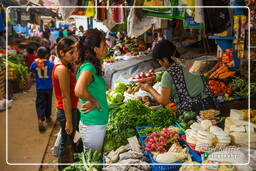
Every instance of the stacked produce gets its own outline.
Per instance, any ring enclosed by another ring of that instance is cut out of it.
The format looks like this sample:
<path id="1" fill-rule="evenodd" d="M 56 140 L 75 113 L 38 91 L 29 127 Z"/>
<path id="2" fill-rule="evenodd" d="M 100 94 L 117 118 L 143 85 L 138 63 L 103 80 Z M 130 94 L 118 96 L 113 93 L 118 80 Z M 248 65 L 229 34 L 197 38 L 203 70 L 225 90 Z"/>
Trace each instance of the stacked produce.
<path id="1" fill-rule="evenodd" d="M 15 68 L 16 70 L 16 79 L 18 83 L 19 84 L 20 84 L 26 81 L 27 79 L 28 81 L 28 77 L 29 73 L 28 75 L 29 72 L 28 67 L 27 67 L 22 64 L 19 56 L 13 54 L 9 54 L 11 55 L 8 55 L 8 64 L 9 68 Z"/>
<path id="2" fill-rule="evenodd" d="M 101 162 L 101 158 L 102 156 L 100 152 L 96 151 L 94 151 L 94 152 L 90 149 L 86 151 L 81 153 L 76 153 L 74 154 L 74 158 L 75 162 L 71 165 L 63 169 L 63 171 L 79 170 L 96 171 L 100 170 L 101 166 L 99 165 L 92 165 L 95 164 L 100 164 Z M 82 164 L 84 165 L 81 165 Z"/>
<path id="3" fill-rule="evenodd" d="M 218 118 L 216 117 L 219 113 L 219 111 L 212 109 L 208 109 L 210 110 L 204 110 L 199 112 L 200 116 L 197 116 L 197 120 L 198 122 L 202 122 L 204 120 L 210 120 L 214 126 L 215 125 L 217 124 L 217 123 L 216 119 Z"/>
<path id="4" fill-rule="evenodd" d="M 146 127 L 144 128 L 139 130 L 139 132 L 141 135 L 142 136 L 149 136 L 154 132 L 158 132 L 162 130 L 164 128 L 162 127 Z M 169 131 L 177 132 L 177 133 L 181 132 L 181 129 L 177 127 L 171 126 L 167 128 Z"/>
<path id="5" fill-rule="evenodd" d="M 188 129 L 192 123 L 193 124 L 195 121 L 196 123 L 196 113 L 191 111 L 185 111 L 179 116 L 178 121 L 180 125 L 181 125 L 183 129 Z"/>
<path id="6" fill-rule="evenodd" d="M 150 97 L 148 96 L 140 97 L 142 96 L 138 96 L 134 98 L 137 100 L 138 100 L 144 104 L 148 106 L 159 106 L 159 103 L 152 101 Z"/>
<path id="7" fill-rule="evenodd" d="M 250 133 L 250 143 L 252 143 L 256 144 L 256 132 L 255 134 L 256 124 L 254 123 L 249 123 L 248 118 L 249 113 L 247 111 L 243 110 L 239 110 L 231 109 L 230 113 L 230 117 L 227 117 L 225 121 L 225 131 L 229 133 L 232 139 L 232 143 L 235 145 L 247 145 L 249 141 L 249 139 L 248 137 Z M 255 119 L 255 111 L 253 111 L 253 113 L 249 115 L 253 115 Z"/>
<path id="8" fill-rule="evenodd" d="M 213 72 L 211 74 L 209 77 L 211 79 L 215 78 L 220 79 L 224 79 L 228 78 L 232 76 L 237 72 L 233 71 L 230 71 L 228 67 L 226 65 L 222 65 Z"/>
<path id="9" fill-rule="evenodd" d="M 107 98 L 108 102 L 109 105 L 114 104 L 121 103 L 124 99 L 124 93 L 126 90 L 128 86 L 128 85 L 125 84 L 118 81 L 117 81 L 115 85 L 114 89 L 108 90 L 106 94 L 107 94 Z"/>
<path id="10" fill-rule="evenodd" d="M 156 77 L 156 75 L 155 71 L 151 69 L 151 70 L 148 71 L 150 72 L 142 72 L 139 74 L 135 75 L 132 79 L 133 81 L 138 82 L 154 82 Z"/>
<path id="11" fill-rule="evenodd" d="M 148 165 L 147 160 L 142 151 L 141 147 L 138 142 L 136 137 L 132 137 L 128 139 L 129 143 L 129 144 L 119 147 L 116 151 L 113 150 L 106 155 L 104 156 L 107 166 L 102 169 L 104 171 L 110 171 L 117 170 L 115 171 L 124 170 L 144 171 L 148 171 L 150 170 L 150 166 Z M 114 164 L 121 164 L 119 165 L 112 165 Z"/>
<path id="12" fill-rule="evenodd" d="M 206 151 L 215 146 L 221 146 L 221 147 L 229 145 L 231 141 L 231 139 L 228 134 L 219 127 L 215 126 L 213 126 L 211 121 L 209 120 L 204 120 L 200 123 L 196 123 L 198 122 L 193 123 L 190 127 L 192 129 L 187 129 L 186 132 L 186 141 L 190 144 L 194 144 L 195 146 L 195 150 L 200 151 Z"/>
<path id="13" fill-rule="evenodd" d="M 248 96 L 248 88 L 250 88 L 250 95 L 251 97 L 256 95 L 256 82 L 250 82 L 250 84 L 248 84 L 248 81 L 242 78 L 237 76 L 233 76 L 232 79 L 228 85 L 233 91 L 236 94 L 240 97 L 243 98 L 247 98 Z"/>
<path id="14" fill-rule="evenodd" d="M 103 61 L 107 63 L 113 63 L 117 60 L 113 57 L 106 57 L 108 58 L 104 58 Z"/>
<path id="15" fill-rule="evenodd" d="M 169 102 L 166 106 L 165 104 L 165 108 L 173 110 L 175 113 L 176 111 L 176 103 L 172 102 Z"/>
<path id="16" fill-rule="evenodd" d="M 177 135 L 175 131 L 168 130 L 167 128 L 163 128 L 162 131 L 157 132 L 153 132 L 150 136 L 147 137 L 145 141 L 146 145 L 145 150 L 146 150 L 152 153 L 155 160 L 160 163 L 172 163 L 176 162 L 181 161 L 188 158 L 189 154 L 187 153 L 187 149 L 182 147 L 179 143 L 178 140 L 178 133 Z"/>
<path id="17" fill-rule="evenodd" d="M 105 138 L 104 151 L 110 151 L 128 143 L 126 139 L 135 135 L 136 136 L 135 127 L 139 125 L 147 125 L 155 127 L 167 127 L 175 122 L 176 118 L 172 111 L 168 109 L 163 109 L 165 108 L 154 110 L 146 106 L 140 102 L 136 100 L 130 100 L 122 104 L 110 106 L 110 117 Z"/>
<path id="18" fill-rule="evenodd" d="M 212 92 L 213 94 L 218 95 L 227 94 L 225 95 L 230 96 L 232 93 L 232 89 L 227 86 L 223 81 L 211 80 L 209 80 L 208 84 L 209 88 Z"/>

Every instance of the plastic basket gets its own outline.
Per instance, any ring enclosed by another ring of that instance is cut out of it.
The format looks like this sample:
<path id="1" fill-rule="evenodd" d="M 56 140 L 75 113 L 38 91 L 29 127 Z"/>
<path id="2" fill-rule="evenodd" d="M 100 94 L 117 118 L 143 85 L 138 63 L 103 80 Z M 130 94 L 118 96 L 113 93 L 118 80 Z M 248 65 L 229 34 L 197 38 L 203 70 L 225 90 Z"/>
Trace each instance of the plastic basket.
<path id="1" fill-rule="evenodd" d="M 152 167 L 152 171 L 174 171 L 172 170 L 176 171 L 176 170 L 178 171 L 181 166 L 182 166 L 183 162 L 167 163 L 157 163 L 153 158 L 152 154 L 149 152 L 147 152 L 147 155 L 151 164 L 155 164 Z M 180 144 L 185 144 L 183 145 L 187 146 L 188 150 L 189 150 L 189 154 L 191 154 L 192 161 L 195 161 L 201 163 L 202 161 L 201 155 L 192 150 L 184 141 L 181 140 L 183 139 L 179 139 Z"/>

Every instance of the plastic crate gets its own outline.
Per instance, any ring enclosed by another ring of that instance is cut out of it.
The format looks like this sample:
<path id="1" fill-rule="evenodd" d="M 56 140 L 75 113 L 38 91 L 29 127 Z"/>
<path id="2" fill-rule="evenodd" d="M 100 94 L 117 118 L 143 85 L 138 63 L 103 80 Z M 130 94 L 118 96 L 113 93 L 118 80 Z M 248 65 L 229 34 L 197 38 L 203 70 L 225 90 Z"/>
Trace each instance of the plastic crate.
<path id="1" fill-rule="evenodd" d="M 153 157 L 150 152 L 146 152 L 149 154 L 147 154 L 149 159 L 149 161 L 152 165 L 153 163 L 152 167 L 152 171 L 178 171 L 181 166 L 182 166 L 183 162 L 169 163 L 157 163 L 153 158 Z"/>
<path id="2" fill-rule="evenodd" d="M 153 164 L 152 167 L 152 171 L 174 171 L 172 170 L 176 171 L 176 170 L 178 171 L 181 166 L 182 166 L 183 162 L 167 163 L 157 163 L 153 158 L 152 154 L 149 152 L 147 152 L 147 155 L 151 164 Z M 189 150 L 189 154 L 191 154 L 192 161 L 198 162 L 201 163 L 202 161 L 201 155 L 192 150 L 180 137 L 179 140 L 180 144 L 184 144 L 188 149 Z"/>

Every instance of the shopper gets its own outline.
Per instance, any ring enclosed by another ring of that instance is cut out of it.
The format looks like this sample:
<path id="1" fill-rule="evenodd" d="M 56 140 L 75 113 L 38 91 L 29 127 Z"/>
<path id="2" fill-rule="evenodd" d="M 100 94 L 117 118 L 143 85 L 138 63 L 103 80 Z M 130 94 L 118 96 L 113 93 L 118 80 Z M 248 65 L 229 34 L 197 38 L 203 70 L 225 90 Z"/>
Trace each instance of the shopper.
<path id="1" fill-rule="evenodd" d="M 55 94 L 57 101 L 57 120 L 59 121 L 61 129 L 61 140 L 59 149 L 58 154 L 58 163 L 72 163 L 73 161 L 74 145 L 74 141 L 73 141 L 76 130 L 78 130 L 79 118 L 80 115 L 77 106 L 78 99 L 75 95 L 74 91 L 76 80 L 74 73 L 74 69 L 72 67 L 72 63 L 74 63 L 78 56 L 78 51 L 77 46 L 78 44 L 75 38 L 71 37 L 67 37 L 60 40 L 57 45 L 57 53 L 60 63 L 55 65 L 52 78 Z M 68 165 L 59 165 L 58 168 L 60 171 Z"/>
<path id="2" fill-rule="evenodd" d="M 180 56 L 174 44 L 167 40 L 162 40 L 157 44 L 156 44 L 153 50 L 153 58 L 158 61 L 161 66 L 162 66 L 168 69 L 163 73 L 161 81 L 161 93 L 158 93 L 150 84 L 146 83 L 141 83 L 140 85 L 142 89 L 148 92 L 153 96 L 155 100 L 161 104 L 166 105 L 170 100 L 171 97 L 177 105 L 177 111 L 182 111 L 189 110 L 198 111 L 208 109 L 216 108 L 216 104 L 210 91 L 207 86 L 206 82 L 201 76 L 192 74 L 185 69 L 180 65 L 173 61 L 173 57 L 179 58 Z"/>
<path id="3" fill-rule="evenodd" d="M 30 67 L 33 62 L 34 62 L 37 57 L 35 53 L 34 54 L 34 49 L 30 47 L 29 46 L 26 50 L 26 54 L 27 53 L 25 57 L 26 65 L 26 66 Z"/>
<path id="4" fill-rule="evenodd" d="M 37 51 L 37 56 L 41 59 L 36 59 L 36 61 L 32 63 L 32 64 L 29 70 L 35 74 L 36 82 L 36 94 L 37 92 L 36 101 L 36 108 L 38 119 L 39 130 L 40 132 L 44 132 L 46 130 L 44 124 L 45 118 L 47 123 L 49 123 L 52 121 L 51 116 L 52 96 L 52 78 L 51 80 L 52 74 L 52 70 L 54 66 L 55 65 L 47 60 L 48 56 L 49 56 L 48 51 L 45 47 L 39 47 Z"/>
<path id="5" fill-rule="evenodd" d="M 84 150 L 89 148 L 93 150 L 101 151 L 103 145 L 106 129 L 106 124 L 108 123 L 109 111 L 108 113 L 109 108 L 107 103 L 106 94 L 106 84 L 103 78 L 102 79 L 103 74 L 101 64 L 99 58 L 106 56 L 107 52 L 107 46 L 105 41 L 105 37 L 104 33 L 96 29 L 91 29 L 86 31 L 84 35 L 80 41 L 81 44 L 79 60 L 78 61 L 80 66 L 77 73 L 77 83 L 75 89 L 76 96 L 80 98 L 80 102 L 85 105 L 86 111 L 81 110 L 80 113 L 81 113 L 79 127 L 80 134 L 83 142 Z"/>
<path id="6" fill-rule="evenodd" d="M 80 40 L 83 36 L 84 32 L 84 27 L 81 25 L 80 24 L 78 34 L 77 35 L 79 38 Z"/>

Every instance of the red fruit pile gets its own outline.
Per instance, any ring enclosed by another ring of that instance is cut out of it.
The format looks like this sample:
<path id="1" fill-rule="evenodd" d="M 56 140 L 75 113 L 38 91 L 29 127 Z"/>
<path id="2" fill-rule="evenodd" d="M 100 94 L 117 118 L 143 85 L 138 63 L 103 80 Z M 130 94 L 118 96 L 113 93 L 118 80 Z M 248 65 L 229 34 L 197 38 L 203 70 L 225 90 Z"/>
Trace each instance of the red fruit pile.
<path id="1" fill-rule="evenodd" d="M 150 71 L 146 73 L 144 72 L 140 72 L 142 73 L 136 75 L 131 79 L 140 79 L 144 78 L 155 77 L 156 76 L 155 71 L 151 69 L 152 70 L 148 70 Z"/>
<path id="2" fill-rule="evenodd" d="M 175 131 L 170 131 L 166 128 L 163 128 L 161 132 L 154 132 L 149 136 L 145 139 L 146 146 L 145 149 L 146 150 L 150 152 L 154 152 L 163 153 L 167 152 L 173 143 L 177 142 L 178 136 Z"/>

